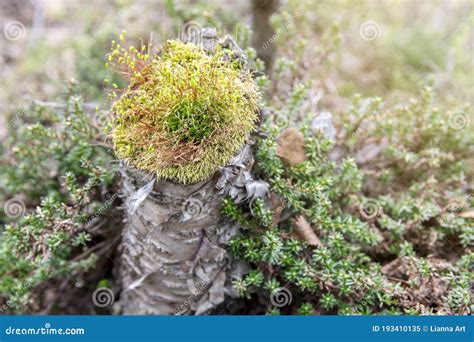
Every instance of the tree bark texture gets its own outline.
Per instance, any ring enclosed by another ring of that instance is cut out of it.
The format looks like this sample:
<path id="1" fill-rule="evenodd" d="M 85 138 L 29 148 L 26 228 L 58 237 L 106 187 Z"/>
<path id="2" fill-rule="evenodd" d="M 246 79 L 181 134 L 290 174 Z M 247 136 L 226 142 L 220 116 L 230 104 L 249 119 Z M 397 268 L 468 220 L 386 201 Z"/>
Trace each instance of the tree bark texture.
<path id="1" fill-rule="evenodd" d="M 258 58 L 262 59 L 265 63 L 265 70 L 268 75 L 270 75 L 273 65 L 275 50 L 275 45 L 271 38 L 275 35 L 275 31 L 272 26 L 269 19 L 272 14 L 278 10 L 279 0 L 253 0 L 252 5 L 253 14 L 252 21 L 252 32 L 253 30 L 252 46 L 256 49 Z"/>

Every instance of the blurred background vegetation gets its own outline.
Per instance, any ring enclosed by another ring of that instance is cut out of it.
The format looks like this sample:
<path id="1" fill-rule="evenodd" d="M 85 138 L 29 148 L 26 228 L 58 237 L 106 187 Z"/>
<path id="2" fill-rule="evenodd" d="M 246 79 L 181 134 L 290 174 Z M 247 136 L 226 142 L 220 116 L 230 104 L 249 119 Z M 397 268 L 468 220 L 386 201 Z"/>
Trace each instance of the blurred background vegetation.
<path id="1" fill-rule="evenodd" d="M 297 69 L 298 73 L 292 76 L 292 82 L 311 83 L 312 91 L 323 90 L 325 95 L 321 102 L 327 109 L 332 110 L 344 105 L 344 98 L 355 93 L 366 95 L 386 96 L 396 101 L 418 90 L 423 85 L 431 85 L 438 96 L 448 103 L 467 101 L 472 93 L 472 1 L 388 1 L 384 2 L 364 1 L 282 1 L 276 14 L 266 13 L 255 20 L 269 20 L 277 35 L 263 46 L 254 46 L 262 56 L 268 53 L 264 50 L 276 50 L 268 68 L 275 77 L 279 69 Z M 1 38 L 2 110 L 6 112 L 18 109 L 18 100 L 27 97 L 49 98 L 56 95 L 67 79 L 75 78 L 86 91 L 86 101 L 97 101 L 103 94 L 103 79 L 108 75 L 103 67 L 111 39 L 127 29 L 127 37 L 137 42 L 141 39 L 148 40 L 151 36 L 156 45 L 179 36 L 184 23 L 194 21 L 203 26 L 211 25 L 217 27 L 220 33 L 231 33 L 245 47 L 252 43 L 249 30 L 260 25 L 253 22 L 256 7 L 271 1 L 235 1 L 231 3 L 220 1 L 105 1 L 77 3 L 64 1 L 12 0 L 2 5 L 1 18 L 4 27 L 9 21 L 18 20 L 25 28 L 20 37 L 8 41 L 3 33 Z M 365 41 L 361 34 L 361 25 L 369 21 L 376 23 L 375 39 Z M 273 85 L 270 97 L 279 96 L 285 84 L 281 84 L 280 89 Z M 292 65 L 284 67 L 281 57 L 288 59 Z"/>

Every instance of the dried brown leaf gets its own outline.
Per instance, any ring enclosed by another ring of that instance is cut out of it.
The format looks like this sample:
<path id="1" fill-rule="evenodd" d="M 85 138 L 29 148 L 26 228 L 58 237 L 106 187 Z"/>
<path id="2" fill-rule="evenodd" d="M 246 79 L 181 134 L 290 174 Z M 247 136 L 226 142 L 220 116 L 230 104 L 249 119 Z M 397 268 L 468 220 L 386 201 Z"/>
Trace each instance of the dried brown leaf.
<path id="1" fill-rule="evenodd" d="M 306 160 L 306 157 L 304 149 L 304 137 L 301 132 L 294 128 L 287 128 L 279 136 L 277 141 L 278 145 L 276 154 L 292 167 Z"/>
<path id="2" fill-rule="evenodd" d="M 299 215 L 294 221 L 294 226 L 295 230 L 299 236 L 305 240 L 309 245 L 314 246 L 322 247 L 324 246 L 307 221 L 304 217 L 303 215 Z"/>

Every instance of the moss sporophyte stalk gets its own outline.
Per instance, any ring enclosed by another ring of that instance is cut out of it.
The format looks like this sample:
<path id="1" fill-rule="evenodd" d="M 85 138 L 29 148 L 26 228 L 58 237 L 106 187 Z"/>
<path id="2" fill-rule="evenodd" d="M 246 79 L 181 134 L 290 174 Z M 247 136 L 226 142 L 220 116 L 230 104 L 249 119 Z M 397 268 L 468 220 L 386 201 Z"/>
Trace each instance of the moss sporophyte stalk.
<path id="1" fill-rule="evenodd" d="M 112 137 L 116 154 L 129 165 L 155 174 L 159 177 L 185 184 L 195 183 L 205 179 L 227 163 L 241 148 L 250 132 L 255 129 L 257 118 L 257 106 L 258 92 L 250 72 L 243 70 L 226 56 L 224 49 L 219 46 L 213 54 L 193 44 L 170 40 L 152 59 L 143 47 L 140 51 L 133 47 L 126 49 L 113 42 L 109 62 L 114 64 L 120 70 L 124 70 L 129 79 L 129 84 L 120 97 L 113 105 L 114 121 Z M 123 44 L 123 36 L 119 42 Z"/>

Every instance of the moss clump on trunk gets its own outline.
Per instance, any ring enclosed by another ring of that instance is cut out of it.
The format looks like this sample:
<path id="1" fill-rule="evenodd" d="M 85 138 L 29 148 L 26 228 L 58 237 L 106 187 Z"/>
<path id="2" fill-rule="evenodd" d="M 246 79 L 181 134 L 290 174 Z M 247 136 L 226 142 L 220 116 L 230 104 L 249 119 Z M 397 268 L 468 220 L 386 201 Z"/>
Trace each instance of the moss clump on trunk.
<path id="1" fill-rule="evenodd" d="M 141 53 L 133 47 L 126 50 L 114 44 L 110 60 L 116 60 L 119 66 L 125 66 L 130 78 L 129 85 L 114 106 L 115 119 L 113 135 L 113 140 L 117 155 L 128 164 L 142 170 L 154 173 L 160 178 L 176 181 L 183 184 L 195 183 L 205 179 L 227 163 L 243 145 L 246 138 L 255 127 L 257 116 L 257 90 L 250 73 L 242 68 L 236 63 L 230 61 L 223 48 L 218 45 L 214 54 L 208 54 L 205 49 L 190 43 L 175 41 L 168 41 L 159 53 L 152 60 L 143 49 Z"/>

